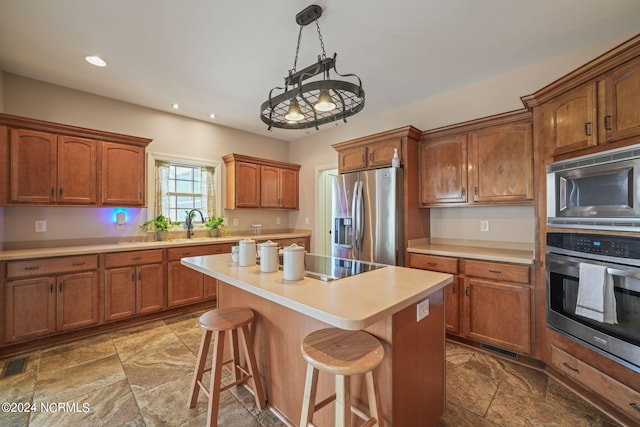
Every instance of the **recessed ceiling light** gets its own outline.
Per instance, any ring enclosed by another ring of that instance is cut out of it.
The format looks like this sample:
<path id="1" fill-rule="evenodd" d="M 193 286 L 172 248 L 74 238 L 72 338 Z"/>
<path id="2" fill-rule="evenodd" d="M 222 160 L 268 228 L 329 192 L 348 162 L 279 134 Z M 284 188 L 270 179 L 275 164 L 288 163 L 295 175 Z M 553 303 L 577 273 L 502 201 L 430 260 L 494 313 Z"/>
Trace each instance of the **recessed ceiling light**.
<path id="1" fill-rule="evenodd" d="M 174 103 L 170 106 L 174 109 L 178 109 L 180 108 L 179 104 L 175 103 Z"/>
<path id="2" fill-rule="evenodd" d="M 213 113 L 212 113 L 208 116 L 212 119 L 215 119 L 216 117 L 217 116 Z"/>
<path id="3" fill-rule="evenodd" d="M 100 67 L 104 67 L 108 64 L 101 57 L 97 56 L 87 56 L 86 55 L 85 60 L 91 64 Z"/>

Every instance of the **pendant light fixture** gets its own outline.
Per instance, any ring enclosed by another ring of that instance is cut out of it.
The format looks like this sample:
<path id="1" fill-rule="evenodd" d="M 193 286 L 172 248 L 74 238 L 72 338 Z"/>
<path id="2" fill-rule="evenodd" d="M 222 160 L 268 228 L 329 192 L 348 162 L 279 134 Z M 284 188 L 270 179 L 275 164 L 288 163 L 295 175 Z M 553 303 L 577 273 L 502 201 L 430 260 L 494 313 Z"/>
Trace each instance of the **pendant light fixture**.
<path id="1" fill-rule="evenodd" d="M 289 70 L 288 75 L 284 79 L 284 87 L 274 87 L 269 93 L 269 99 L 261 105 L 261 120 L 269 126 L 269 130 L 273 127 L 285 129 L 302 129 L 314 127 L 318 129 L 320 125 L 341 120 L 346 122 L 346 118 L 355 114 L 362 110 L 364 106 L 365 96 L 360 78 L 354 74 L 340 75 L 335 68 L 336 54 L 331 58 L 327 58 L 318 20 L 322 14 L 322 8 L 317 5 L 310 5 L 296 15 L 296 21 L 300 26 L 293 69 Z M 315 22 L 322 52 L 317 62 L 301 70 L 297 71 L 297 63 L 303 27 Z M 331 80 L 331 69 L 339 77 L 352 78 L 358 84 L 342 80 Z"/>

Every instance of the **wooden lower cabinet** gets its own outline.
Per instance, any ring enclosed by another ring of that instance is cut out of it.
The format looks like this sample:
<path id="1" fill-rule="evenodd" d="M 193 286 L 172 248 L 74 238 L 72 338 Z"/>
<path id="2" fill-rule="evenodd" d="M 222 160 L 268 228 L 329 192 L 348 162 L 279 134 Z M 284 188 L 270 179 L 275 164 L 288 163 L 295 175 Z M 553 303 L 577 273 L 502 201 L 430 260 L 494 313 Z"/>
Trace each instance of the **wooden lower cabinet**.
<path id="1" fill-rule="evenodd" d="M 532 354 L 532 338 L 530 271 L 529 265 L 525 265 L 491 262 L 412 253 L 409 257 L 409 267 L 454 274 L 454 279 L 451 285 L 445 288 L 445 324 L 447 332 L 475 341 L 523 354 Z"/>
<path id="2" fill-rule="evenodd" d="M 99 310 L 100 304 L 98 271 L 90 271 L 57 276 L 50 276 L 6 282 L 5 307 L 5 341 L 10 343 L 27 340 L 51 334 L 55 332 L 67 331 L 95 325 L 100 322 Z"/>
<path id="3" fill-rule="evenodd" d="M 165 287 L 163 259 L 163 250 L 157 250 L 125 252 L 105 255 L 106 268 L 105 275 L 105 320 L 118 320 L 136 315 L 149 313 L 161 310 L 166 307 L 165 296 Z"/>
<path id="4" fill-rule="evenodd" d="M 218 254 L 231 252 L 231 244 L 219 244 L 217 245 L 195 246 L 176 248 L 172 248 L 168 250 L 168 306 L 172 307 L 195 303 L 208 299 L 214 299 L 216 295 L 217 284 L 215 279 L 198 272 L 181 264 L 180 259 L 188 257 Z"/>
<path id="5" fill-rule="evenodd" d="M 465 336 L 471 339 L 520 353 L 527 354 L 531 353 L 531 323 L 530 319 L 531 303 L 531 292 L 528 286 L 512 284 L 467 277 L 464 282 L 465 290 L 464 306 L 465 316 Z"/>
<path id="6" fill-rule="evenodd" d="M 460 280 L 458 276 L 458 259 L 456 258 L 428 255 L 410 254 L 408 266 L 414 268 L 452 274 L 454 275 L 452 284 L 445 287 L 445 328 L 448 333 L 460 334 L 460 323 L 459 294 L 460 288 L 459 284 Z"/>
<path id="7" fill-rule="evenodd" d="M 578 358 L 553 345 L 551 347 L 551 363 L 554 368 L 568 377 L 590 390 L 597 390 L 598 393 L 632 419 L 640 426 L 640 393 L 630 388 Z"/>

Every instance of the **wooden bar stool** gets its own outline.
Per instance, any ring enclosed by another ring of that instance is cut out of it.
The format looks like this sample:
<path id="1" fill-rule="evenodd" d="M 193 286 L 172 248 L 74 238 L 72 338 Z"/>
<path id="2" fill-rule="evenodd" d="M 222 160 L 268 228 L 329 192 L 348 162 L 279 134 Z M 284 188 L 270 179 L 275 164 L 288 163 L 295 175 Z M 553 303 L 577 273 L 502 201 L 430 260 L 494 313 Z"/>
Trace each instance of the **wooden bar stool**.
<path id="1" fill-rule="evenodd" d="M 204 313 L 199 319 L 199 325 L 204 330 L 190 392 L 189 408 L 195 408 L 200 389 L 208 396 L 208 414 L 207 425 L 212 426 L 217 426 L 220 392 L 247 381 L 252 388 L 257 406 L 261 409 L 266 408 L 265 398 L 253 348 L 253 340 L 249 327 L 254 317 L 253 311 L 247 308 L 230 307 L 215 309 Z M 222 365 L 232 363 L 233 382 L 223 387 L 221 385 L 221 375 Z M 231 359 L 223 362 L 223 354 L 225 338 L 225 332 L 231 332 Z M 242 343 L 247 369 L 240 366 L 237 329 L 242 329 Z M 212 368 L 205 370 L 205 366 L 212 335 L 215 340 L 215 347 L 213 351 Z M 211 371 L 210 388 L 206 387 L 202 381 L 203 373 Z"/>
<path id="2" fill-rule="evenodd" d="M 364 331 L 348 331 L 335 328 L 329 328 L 313 332 L 306 336 L 301 345 L 301 352 L 308 364 L 307 369 L 300 426 L 304 427 L 313 426 L 312 422 L 314 413 L 335 400 L 336 404 L 335 413 L 335 427 L 346 427 L 351 426 L 351 412 L 366 422 L 361 427 L 376 425 L 382 427 L 383 423 L 380 407 L 378 384 L 372 372 L 381 362 L 384 355 L 384 350 L 379 340 Z M 351 405 L 350 386 L 350 376 L 365 374 L 369 411 L 368 415 Z M 316 394 L 319 370 L 336 375 L 336 393 L 316 404 Z"/>

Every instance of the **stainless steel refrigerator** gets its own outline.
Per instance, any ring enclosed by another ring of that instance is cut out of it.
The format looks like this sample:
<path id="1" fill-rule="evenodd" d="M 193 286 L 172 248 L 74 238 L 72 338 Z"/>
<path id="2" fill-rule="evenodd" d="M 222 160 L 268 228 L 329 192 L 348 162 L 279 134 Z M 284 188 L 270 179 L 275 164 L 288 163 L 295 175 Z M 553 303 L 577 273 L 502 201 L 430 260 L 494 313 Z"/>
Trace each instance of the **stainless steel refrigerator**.
<path id="1" fill-rule="evenodd" d="M 402 168 L 386 168 L 366 171 L 341 174 L 337 176 L 334 184 L 332 200 L 332 235 L 332 256 L 393 265 L 404 265 L 403 218 L 403 189 Z"/>

